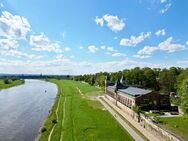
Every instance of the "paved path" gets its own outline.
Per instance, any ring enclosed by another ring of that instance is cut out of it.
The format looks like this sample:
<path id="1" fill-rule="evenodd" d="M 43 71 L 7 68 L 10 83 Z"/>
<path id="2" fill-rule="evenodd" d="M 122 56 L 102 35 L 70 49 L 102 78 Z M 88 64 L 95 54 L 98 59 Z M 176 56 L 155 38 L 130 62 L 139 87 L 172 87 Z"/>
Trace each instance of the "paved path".
<path id="1" fill-rule="evenodd" d="M 137 141 L 145 141 L 142 139 L 143 138 L 139 136 L 126 122 L 118 115 L 113 111 L 115 110 L 111 110 L 113 109 L 109 107 L 111 106 L 109 106 L 103 101 L 98 97 L 97 96 L 97 100 L 101 102 L 104 106 L 116 119 L 125 129 L 126 130 L 127 130 L 130 135 Z"/>
<path id="2" fill-rule="evenodd" d="M 135 121 L 132 117 L 125 112 L 120 109 L 116 106 L 109 100 L 103 96 L 102 98 L 111 106 L 121 115 L 128 121 L 136 128 L 148 139 L 151 141 L 162 141 L 158 138 L 160 137 L 155 136 L 150 132 L 141 126 L 140 125 L 139 123 Z"/>

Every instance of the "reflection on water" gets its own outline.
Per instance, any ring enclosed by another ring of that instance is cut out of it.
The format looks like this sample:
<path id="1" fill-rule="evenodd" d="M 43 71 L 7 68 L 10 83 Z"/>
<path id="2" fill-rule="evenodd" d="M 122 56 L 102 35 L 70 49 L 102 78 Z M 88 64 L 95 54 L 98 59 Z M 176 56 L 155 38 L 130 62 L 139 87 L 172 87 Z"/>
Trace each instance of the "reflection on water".
<path id="1" fill-rule="evenodd" d="M 57 89 L 56 85 L 48 82 L 37 80 L 25 80 L 25 84 L 20 86 L 0 91 L 0 141 L 33 141 L 37 136 L 39 129 L 42 124 L 42 123 L 47 116 L 54 102 L 57 93 Z"/>

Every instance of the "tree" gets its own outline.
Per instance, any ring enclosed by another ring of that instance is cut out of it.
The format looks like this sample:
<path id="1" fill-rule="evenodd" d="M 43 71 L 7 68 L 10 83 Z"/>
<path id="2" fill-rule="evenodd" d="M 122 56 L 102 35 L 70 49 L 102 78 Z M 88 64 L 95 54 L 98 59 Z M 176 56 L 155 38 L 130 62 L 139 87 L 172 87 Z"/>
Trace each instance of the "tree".
<path id="1" fill-rule="evenodd" d="M 143 71 L 144 71 L 144 75 L 143 86 L 147 88 L 150 88 L 154 90 L 158 90 L 158 83 L 156 79 L 156 75 L 152 69 L 150 68 L 144 68 Z"/>
<path id="2" fill-rule="evenodd" d="M 172 71 L 165 69 L 159 74 L 159 79 L 160 87 L 162 92 L 167 93 L 169 94 L 170 92 L 175 91 L 176 77 Z"/>
<path id="3" fill-rule="evenodd" d="M 188 77 L 186 80 L 185 78 L 179 86 L 178 93 L 178 94 L 180 97 L 181 105 L 180 103 L 183 113 L 184 111 L 184 114 L 188 116 Z"/>

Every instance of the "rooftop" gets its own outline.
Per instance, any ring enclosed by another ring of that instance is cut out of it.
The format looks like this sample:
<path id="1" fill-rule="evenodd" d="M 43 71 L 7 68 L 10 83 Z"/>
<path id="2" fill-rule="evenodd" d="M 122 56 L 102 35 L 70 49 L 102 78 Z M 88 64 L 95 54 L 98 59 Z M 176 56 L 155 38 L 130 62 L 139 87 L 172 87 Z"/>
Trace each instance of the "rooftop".
<path id="1" fill-rule="evenodd" d="M 119 89 L 120 92 L 128 94 L 132 96 L 138 96 L 150 93 L 153 91 L 149 90 L 148 90 L 135 87 L 129 87 L 125 89 Z"/>

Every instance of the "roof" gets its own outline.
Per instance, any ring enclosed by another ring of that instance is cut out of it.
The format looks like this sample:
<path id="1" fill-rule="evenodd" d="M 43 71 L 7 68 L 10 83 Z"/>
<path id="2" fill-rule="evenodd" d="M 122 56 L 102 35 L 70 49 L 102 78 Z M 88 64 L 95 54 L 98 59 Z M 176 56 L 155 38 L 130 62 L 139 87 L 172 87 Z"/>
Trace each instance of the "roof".
<path id="1" fill-rule="evenodd" d="M 148 90 L 135 87 L 129 87 L 125 89 L 119 89 L 120 92 L 131 95 L 132 96 L 138 96 L 147 94 L 153 92 L 150 90 Z"/>

